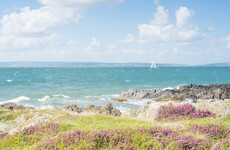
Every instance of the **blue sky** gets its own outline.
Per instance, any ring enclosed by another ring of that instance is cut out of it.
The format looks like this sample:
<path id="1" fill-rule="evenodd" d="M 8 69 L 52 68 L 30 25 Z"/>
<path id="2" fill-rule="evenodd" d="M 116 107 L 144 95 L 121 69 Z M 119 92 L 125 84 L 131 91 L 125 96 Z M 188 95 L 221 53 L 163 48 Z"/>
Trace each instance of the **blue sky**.
<path id="1" fill-rule="evenodd" d="M 202 64 L 222 62 L 229 62 L 230 54 L 230 11 L 228 8 L 230 4 L 229 0 L 201 0 L 146 0 L 142 1 L 138 0 L 2 0 L 0 7 L 0 61 L 45 61 L 90 62 L 150 62 L 154 59 L 159 63 L 198 64 Z"/>

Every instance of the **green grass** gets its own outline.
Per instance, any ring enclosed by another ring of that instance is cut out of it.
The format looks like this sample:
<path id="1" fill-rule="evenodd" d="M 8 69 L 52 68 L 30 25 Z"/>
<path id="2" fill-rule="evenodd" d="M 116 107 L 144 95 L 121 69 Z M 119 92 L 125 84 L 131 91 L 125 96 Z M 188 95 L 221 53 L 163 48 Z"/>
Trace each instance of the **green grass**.
<path id="1" fill-rule="evenodd" d="M 9 110 L 0 110 L 0 123 L 4 123 L 9 124 L 13 123 L 16 118 L 24 114 L 26 115 L 27 119 L 33 116 L 29 114 L 29 110 L 25 109 L 22 110 L 15 110 L 17 111 Z"/>
<path id="2" fill-rule="evenodd" d="M 87 131 L 105 130 L 114 129 L 135 128 L 142 127 L 147 127 L 154 126 L 156 125 L 150 122 L 140 121 L 130 119 L 115 117 L 111 116 L 97 115 L 91 115 L 89 116 L 77 116 L 56 121 L 53 123 L 57 123 L 60 125 L 61 131 L 72 131 L 78 129 L 78 130 Z"/>

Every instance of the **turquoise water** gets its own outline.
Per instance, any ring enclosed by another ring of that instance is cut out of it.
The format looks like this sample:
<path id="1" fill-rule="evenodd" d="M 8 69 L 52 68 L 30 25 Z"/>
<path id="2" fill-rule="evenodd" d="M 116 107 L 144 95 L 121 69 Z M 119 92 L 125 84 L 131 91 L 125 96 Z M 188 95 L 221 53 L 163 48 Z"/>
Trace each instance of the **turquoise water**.
<path id="1" fill-rule="evenodd" d="M 160 68 L 152 71 L 150 68 L 0 68 L 0 102 L 16 102 L 16 103 L 30 106 L 34 106 L 38 108 L 55 107 L 59 107 L 65 104 L 73 103 L 82 106 L 87 106 L 89 104 L 101 105 L 109 102 L 113 102 L 114 106 L 121 109 L 128 107 L 132 107 L 136 108 L 147 103 L 148 100 L 130 100 L 130 102 L 124 103 L 119 103 L 111 101 L 111 98 L 116 98 L 121 91 L 131 88 L 146 89 L 158 88 L 159 89 L 171 87 L 175 87 L 182 84 L 205 84 L 226 83 L 230 83 L 230 68 Z"/>

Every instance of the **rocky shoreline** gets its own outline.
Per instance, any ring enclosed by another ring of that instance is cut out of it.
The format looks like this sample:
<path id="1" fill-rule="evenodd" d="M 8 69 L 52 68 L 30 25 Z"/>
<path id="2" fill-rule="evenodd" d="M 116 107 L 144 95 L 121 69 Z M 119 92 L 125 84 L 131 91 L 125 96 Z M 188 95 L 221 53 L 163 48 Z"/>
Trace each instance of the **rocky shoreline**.
<path id="1" fill-rule="evenodd" d="M 129 109 L 125 111 L 122 115 L 122 117 L 127 117 L 135 119 L 148 121 L 152 121 L 152 118 L 156 116 L 159 108 L 164 105 L 172 104 L 177 106 L 183 104 L 188 103 L 192 105 L 197 109 L 202 110 L 209 110 L 217 115 L 215 117 L 223 117 L 230 113 L 230 84 L 216 84 L 204 86 L 205 85 L 194 85 L 192 84 L 188 85 L 183 85 L 173 89 L 157 89 L 147 90 L 131 89 L 121 92 L 119 96 L 122 98 L 133 99 L 149 99 L 154 100 L 145 106 L 143 106 L 138 109 Z"/>
<path id="2" fill-rule="evenodd" d="M 151 102 L 146 105 L 141 107 L 138 109 L 128 109 L 124 112 L 121 113 L 118 109 L 114 108 L 111 103 L 106 104 L 102 106 L 95 106 L 90 103 L 87 107 L 81 108 L 74 104 L 69 104 L 64 106 L 60 108 L 46 109 L 49 110 L 54 110 L 61 113 L 67 113 L 71 115 L 91 115 L 93 114 L 108 115 L 125 118 L 131 118 L 133 119 L 154 122 L 157 115 L 158 111 L 161 106 L 172 104 L 178 106 L 189 103 L 198 110 L 209 110 L 214 113 L 216 117 L 223 117 L 230 113 L 230 84 L 216 84 L 207 86 L 199 85 L 184 85 L 174 89 L 158 90 L 159 89 L 145 90 L 131 89 L 120 93 L 120 98 L 145 99 L 152 99 L 157 100 Z M 16 113 L 19 111 L 24 110 L 29 113 L 30 117 L 26 116 L 25 114 L 17 116 L 18 117 L 13 120 L 13 124 L 9 125 L 8 124 L 0 123 L 0 130 L 2 134 L 13 134 L 29 126 L 34 125 L 40 122 L 48 122 L 54 120 L 60 116 L 47 113 L 43 113 L 43 110 L 32 108 L 34 107 L 26 107 L 12 103 L 6 103 L 0 105 L 0 111 L 8 110 Z M 2 116 L 0 114 L 0 121 L 4 121 Z M 119 102 L 124 102 L 127 100 L 123 99 Z"/>
<path id="3" fill-rule="evenodd" d="M 216 99 L 221 100 L 230 99 L 230 84 L 215 84 L 204 86 L 206 85 L 195 85 L 192 84 L 188 85 L 182 85 L 177 88 L 171 89 L 157 89 L 147 90 L 131 89 L 124 91 L 120 92 L 120 97 L 124 98 L 141 99 L 155 99 L 158 101 L 163 101 L 168 99 L 170 100 L 182 102 L 183 101 L 194 102 L 194 103 L 199 99 Z"/>

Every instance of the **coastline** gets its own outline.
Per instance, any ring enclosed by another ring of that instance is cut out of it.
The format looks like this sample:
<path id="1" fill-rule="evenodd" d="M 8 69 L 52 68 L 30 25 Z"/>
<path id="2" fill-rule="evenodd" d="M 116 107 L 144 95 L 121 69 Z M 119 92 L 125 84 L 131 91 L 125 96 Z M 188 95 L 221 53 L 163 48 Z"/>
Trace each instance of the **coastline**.
<path id="1" fill-rule="evenodd" d="M 230 147 L 229 143 L 227 142 L 230 138 L 230 109 L 229 88 L 230 84 L 216 85 L 207 86 L 195 85 L 185 85 L 177 89 L 151 90 L 128 90 L 121 92 L 120 97 L 125 99 L 113 99 L 121 103 L 128 101 L 126 98 L 152 98 L 158 94 L 158 97 L 153 101 L 137 109 L 127 109 L 123 112 L 119 111 L 110 103 L 100 106 L 95 106 L 90 104 L 86 107 L 79 107 L 74 104 L 69 104 L 59 108 L 38 109 L 30 107 L 26 107 L 12 103 L 0 104 L 0 148 L 7 149 L 11 149 L 19 146 L 22 149 L 39 149 L 43 148 L 60 149 L 60 144 L 56 143 L 56 147 L 50 143 L 47 143 L 45 139 L 47 138 L 55 143 L 54 139 L 63 137 L 66 134 L 72 134 L 76 132 L 82 132 L 79 140 L 83 142 L 87 139 L 92 140 L 88 134 L 96 134 L 95 138 L 100 141 L 100 133 L 108 133 L 110 138 L 115 138 L 114 133 L 118 132 L 121 136 L 120 142 L 123 143 L 124 149 L 128 149 L 127 146 L 131 149 L 141 149 L 136 144 L 135 138 L 129 137 L 131 142 L 128 145 L 121 137 L 125 137 L 127 132 L 135 137 L 137 132 L 143 135 L 147 134 L 150 141 L 154 139 L 156 143 L 152 145 L 161 149 L 164 148 L 175 149 L 180 148 L 185 149 L 189 143 L 184 138 L 186 145 L 162 145 L 162 140 L 154 136 L 150 138 L 148 134 L 152 132 L 153 129 L 162 132 L 169 131 L 176 134 L 170 135 L 171 139 L 166 136 L 162 137 L 166 143 L 170 143 L 183 136 L 185 131 L 191 135 L 185 138 L 190 138 L 190 141 L 202 141 L 206 149 L 216 149 L 215 145 L 221 141 L 222 147 L 217 147 L 219 149 L 225 149 Z M 221 133 L 221 138 L 213 139 L 213 142 L 209 143 L 206 141 L 209 136 L 200 139 L 198 135 L 189 129 L 197 130 L 200 128 L 214 128 L 225 132 Z M 78 143 L 70 142 L 71 146 L 64 144 L 64 147 L 72 149 L 77 148 L 84 148 Z M 119 143 L 115 144 L 111 147 L 104 142 L 106 149 L 119 149 Z M 19 141 L 24 139 L 27 144 L 23 145 L 15 139 L 20 134 Z M 190 143 L 191 148 L 201 149 L 198 145 Z M 86 144 L 88 150 L 95 142 Z M 194 97 L 194 89 L 197 95 L 205 97 Z M 204 89 L 207 93 L 201 95 Z M 214 96 L 212 100 L 207 96 Z M 186 100 L 192 96 L 193 100 Z M 97 145 L 98 150 L 103 148 Z M 39 141 L 30 136 L 35 136 Z M 173 91 L 176 97 L 171 95 Z M 37 141 L 31 144 L 31 140 Z M 177 94 L 182 93 L 188 96 Z M 220 97 L 217 100 L 215 96 Z M 32 144 L 34 147 L 28 146 Z M 85 140 L 84 136 L 88 137 Z M 142 146 L 147 143 L 144 142 Z"/>

